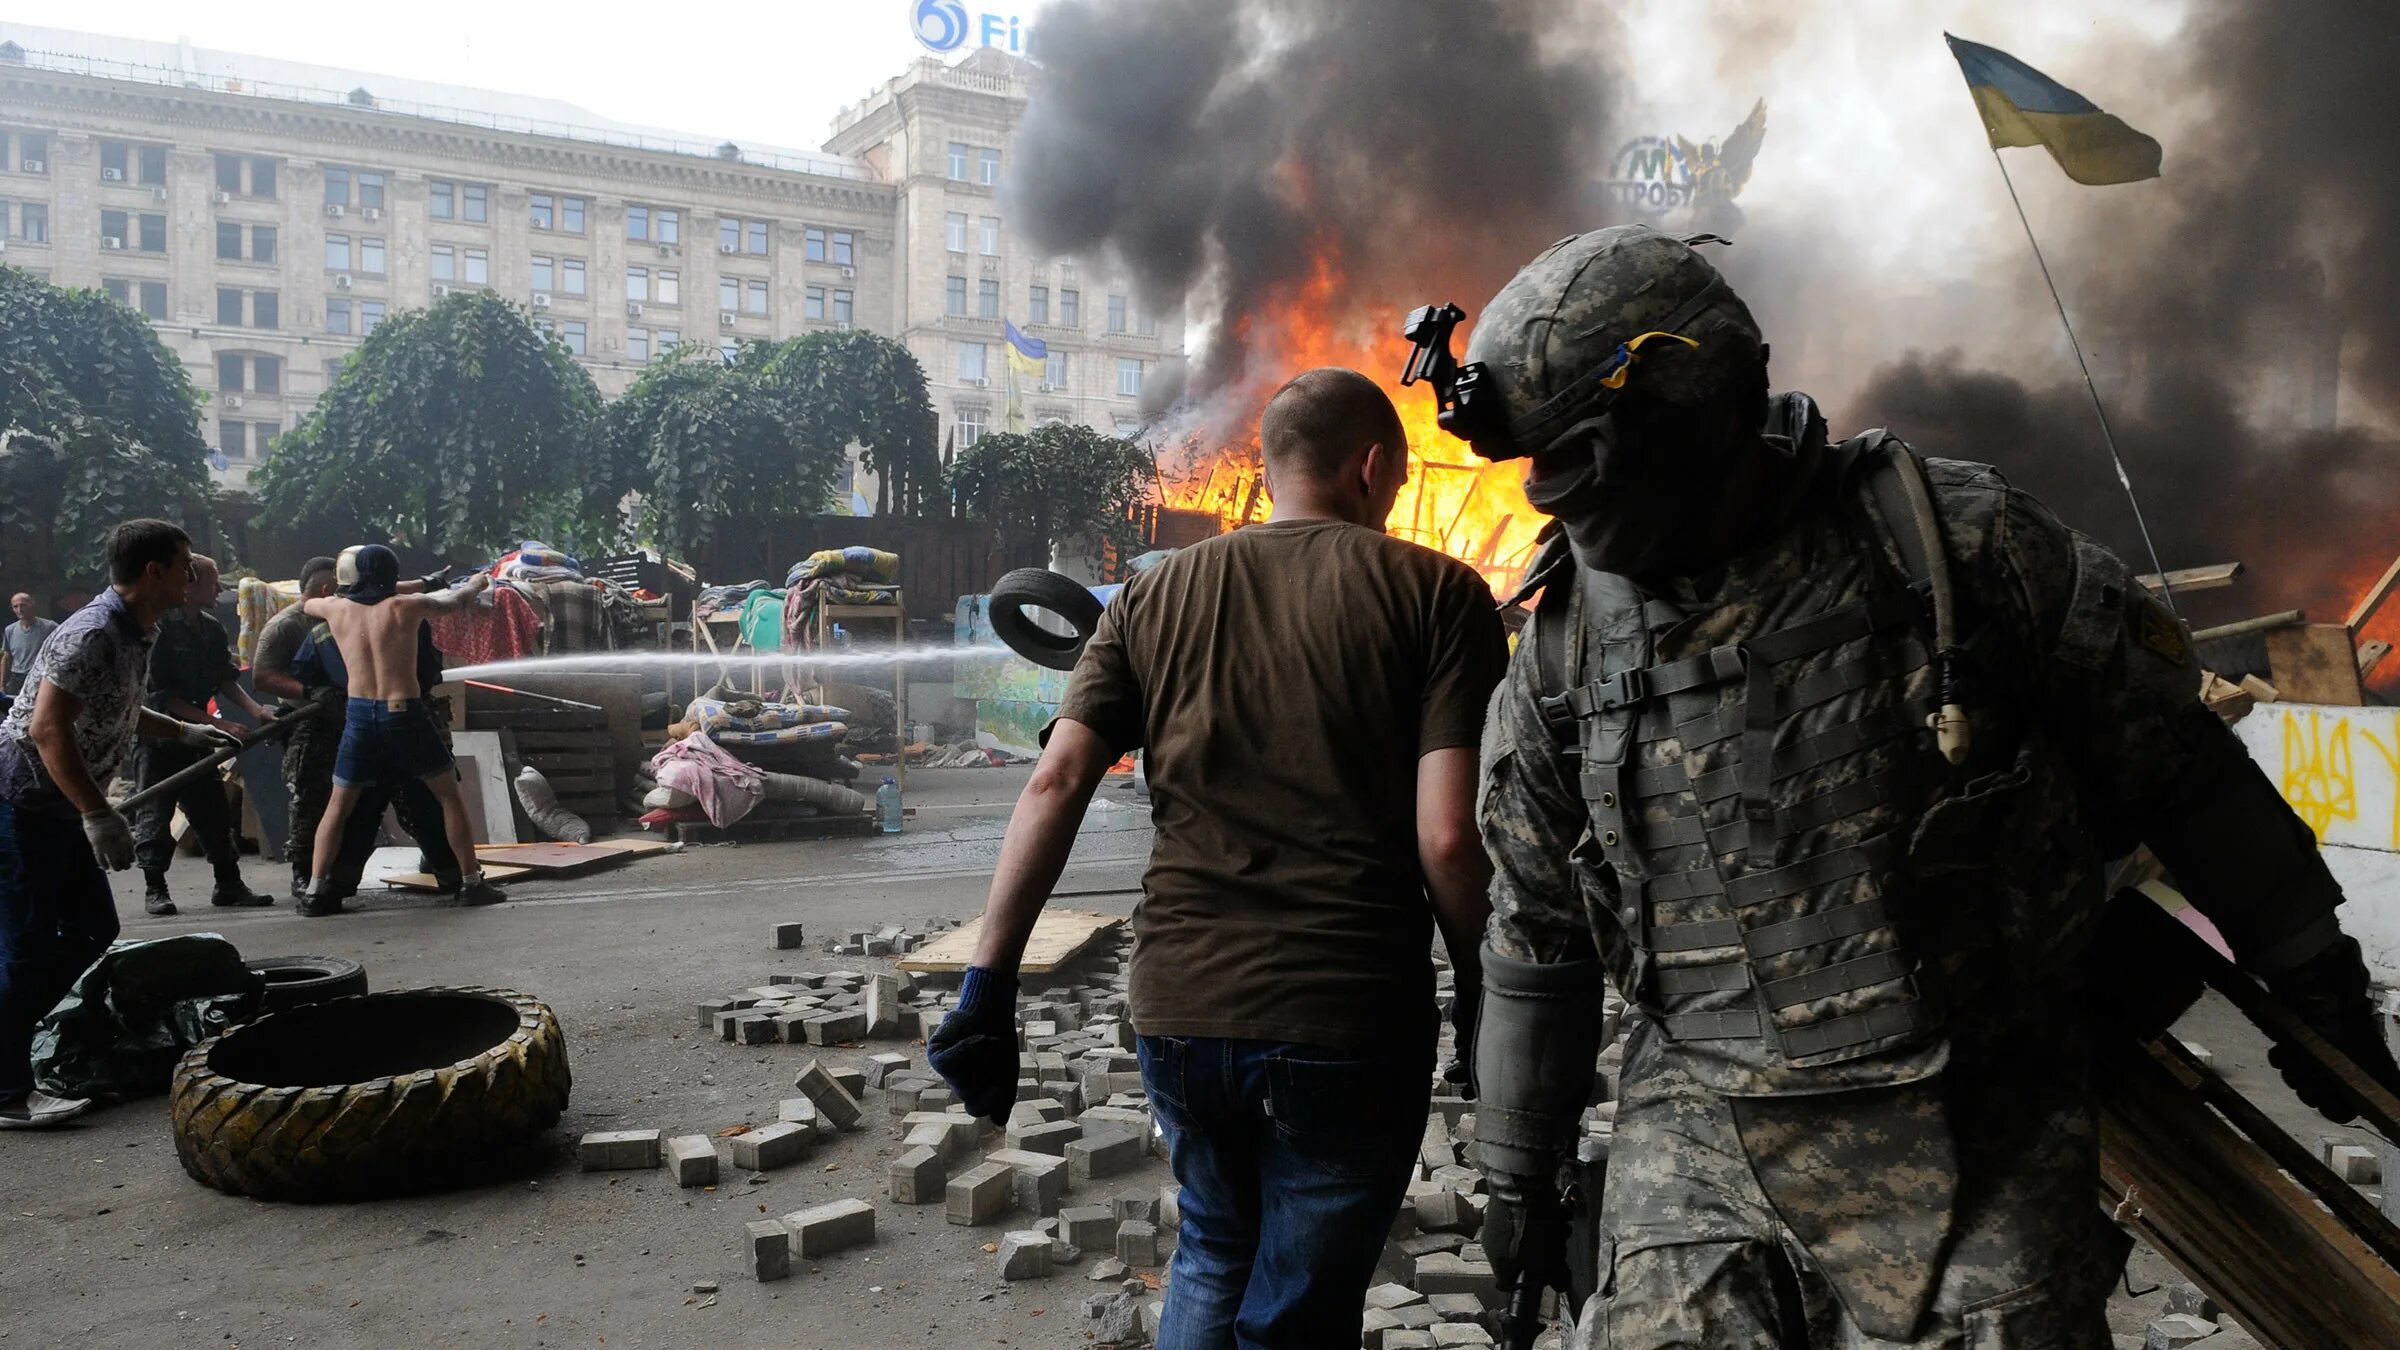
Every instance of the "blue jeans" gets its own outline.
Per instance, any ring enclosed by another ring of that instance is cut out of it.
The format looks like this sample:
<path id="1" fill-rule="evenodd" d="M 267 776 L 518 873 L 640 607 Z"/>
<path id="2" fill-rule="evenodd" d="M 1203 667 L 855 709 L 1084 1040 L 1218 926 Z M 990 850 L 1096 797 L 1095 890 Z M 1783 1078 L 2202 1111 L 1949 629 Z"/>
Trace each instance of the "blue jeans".
<path id="1" fill-rule="evenodd" d="M 0 1100 L 12 1099 L 33 1087 L 29 1045 L 38 1023 L 119 934 L 119 923 L 111 886 L 75 818 L 24 814 L 0 798 Z"/>
<path id="2" fill-rule="evenodd" d="M 1414 1169 L 1429 1104 L 1433 1044 L 1429 1035 L 1408 1049 L 1367 1056 L 1313 1046 L 1254 1040 L 1142 1036 L 1137 1042 L 1146 1092 L 1168 1142 L 1180 1195 L 1180 1227 L 1157 1350 L 1317 1350 L 1360 1343 L 1363 1298 Z"/>

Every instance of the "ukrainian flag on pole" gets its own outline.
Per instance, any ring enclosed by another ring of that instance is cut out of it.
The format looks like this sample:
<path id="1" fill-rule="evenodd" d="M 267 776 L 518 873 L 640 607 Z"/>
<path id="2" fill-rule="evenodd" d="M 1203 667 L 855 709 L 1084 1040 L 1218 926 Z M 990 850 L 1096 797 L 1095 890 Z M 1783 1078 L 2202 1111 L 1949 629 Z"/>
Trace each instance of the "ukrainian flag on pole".
<path id="1" fill-rule="evenodd" d="M 1023 404 L 1021 381 L 1028 378 L 1037 378 L 1046 372 L 1047 342 L 1027 336 L 1012 321 L 1004 319 L 1004 337 L 1007 347 L 1008 378 L 1007 382 L 1008 402 L 1005 416 L 1008 431 L 1024 433 L 1028 420 Z"/>
<path id="2" fill-rule="evenodd" d="M 2071 179 L 2086 185 L 2116 184 L 2158 177 L 2162 155 L 2160 143 L 2093 105 L 2088 99 L 2002 51 L 1945 34 L 1983 119 L 1992 149 L 2041 145 Z"/>

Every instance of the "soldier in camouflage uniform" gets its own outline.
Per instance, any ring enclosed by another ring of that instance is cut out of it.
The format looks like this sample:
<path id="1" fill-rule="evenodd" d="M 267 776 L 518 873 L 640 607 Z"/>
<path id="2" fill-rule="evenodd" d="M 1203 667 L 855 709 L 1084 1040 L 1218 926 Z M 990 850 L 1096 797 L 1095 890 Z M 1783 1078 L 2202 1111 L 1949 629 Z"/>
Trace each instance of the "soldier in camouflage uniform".
<path id="1" fill-rule="evenodd" d="M 1477 1148 L 1492 1197 L 1483 1242 L 1504 1283 L 1525 1271 L 1563 1283 L 1555 1182 L 1590 1091 L 1604 976 L 1639 1010 L 1625 1053 L 1602 1219 L 1602 1263 L 1578 1328 L 1583 1344 L 1614 1346 L 2109 1346 L 2102 1304 L 2128 1243 L 2100 1212 L 2080 962 L 2103 908 L 2105 862 L 2146 842 L 2254 972 L 2386 1083 L 2400 1078 L 2376 1031 L 2359 949 L 2334 922 L 2340 895 L 2304 826 L 2197 695 L 2200 677 L 2184 627 L 2113 556 L 1982 465 L 1923 459 L 1881 432 L 1834 445 L 1805 395 L 1768 396 L 1765 347 L 1747 309 L 1692 246 L 1638 225 L 1563 240 L 1524 269 L 1479 317 L 1452 426 L 1491 457 L 1533 456 L 1528 498 L 1558 518 L 1542 600 L 1487 722 L 1481 822 L 1496 871 L 1484 969 Z M 2306 1100 L 2328 1101 L 2316 1081 L 2286 1070 Z"/>

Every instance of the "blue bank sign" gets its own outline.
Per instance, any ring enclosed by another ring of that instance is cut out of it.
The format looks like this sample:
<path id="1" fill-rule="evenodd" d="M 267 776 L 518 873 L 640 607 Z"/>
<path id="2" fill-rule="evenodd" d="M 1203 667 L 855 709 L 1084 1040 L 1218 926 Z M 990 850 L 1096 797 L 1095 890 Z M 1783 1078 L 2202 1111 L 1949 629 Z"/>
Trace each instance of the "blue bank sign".
<path id="1" fill-rule="evenodd" d="M 997 48 L 1021 55 L 1024 51 L 1026 28 L 1015 14 L 970 9 L 960 0 L 914 0 L 911 16 L 913 34 L 919 43 L 934 53 L 947 55 L 971 44 Z"/>

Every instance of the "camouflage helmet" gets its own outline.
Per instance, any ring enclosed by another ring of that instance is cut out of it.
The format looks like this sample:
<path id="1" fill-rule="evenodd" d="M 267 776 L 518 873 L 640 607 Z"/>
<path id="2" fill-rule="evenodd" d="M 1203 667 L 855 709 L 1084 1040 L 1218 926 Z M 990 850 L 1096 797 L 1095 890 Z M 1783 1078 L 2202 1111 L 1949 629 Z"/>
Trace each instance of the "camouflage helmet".
<path id="1" fill-rule="evenodd" d="M 1750 312 L 1714 267 L 1689 243 L 1639 224 L 1610 227 L 1560 240 L 1528 264 L 1492 298 L 1475 324 L 1465 359 L 1499 393 L 1516 453 L 1539 452 L 1587 418 L 1596 417 L 1620 393 L 1639 393 L 1691 408 L 1726 392 L 1764 356 L 1765 345 Z"/>

